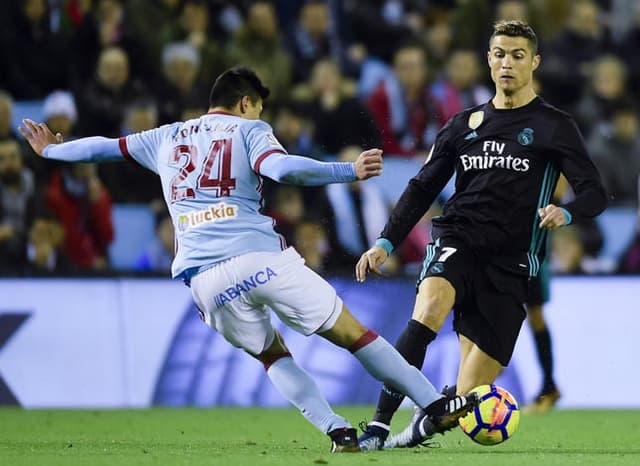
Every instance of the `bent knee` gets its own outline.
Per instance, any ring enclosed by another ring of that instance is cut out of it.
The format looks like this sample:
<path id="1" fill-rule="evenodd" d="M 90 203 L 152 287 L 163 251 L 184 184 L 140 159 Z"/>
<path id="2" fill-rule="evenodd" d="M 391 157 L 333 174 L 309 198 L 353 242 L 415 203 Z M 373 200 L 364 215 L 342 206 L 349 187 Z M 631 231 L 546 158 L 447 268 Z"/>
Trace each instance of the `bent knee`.
<path id="1" fill-rule="evenodd" d="M 344 304 L 343 306 L 342 312 L 331 329 L 319 333 L 319 335 L 325 338 L 335 344 L 343 348 L 349 348 L 353 345 L 369 330 L 364 326 L 351 314 Z"/>
<path id="2" fill-rule="evenodd" d="M 449 281 L 439 277 L 429 277 L 420 284 L 412 318 L 419 321 L 437 331 L 440 327 L 453 307 L 455 300 L 455 290 Z"/>
<path id="3" fill-rule="evenodd" d="M 266 348 L 261 351 L 253 352 L 246 348 L 244 348 L 246 352 L 265 364 L 274 362 L 276 360 L 282 357 L 290 355 L 290 353 L 284 342 L 281 335 L 277 332 L 274 332 L 273 339 L 270 343 L 266 342 L 265 343 Z"/>

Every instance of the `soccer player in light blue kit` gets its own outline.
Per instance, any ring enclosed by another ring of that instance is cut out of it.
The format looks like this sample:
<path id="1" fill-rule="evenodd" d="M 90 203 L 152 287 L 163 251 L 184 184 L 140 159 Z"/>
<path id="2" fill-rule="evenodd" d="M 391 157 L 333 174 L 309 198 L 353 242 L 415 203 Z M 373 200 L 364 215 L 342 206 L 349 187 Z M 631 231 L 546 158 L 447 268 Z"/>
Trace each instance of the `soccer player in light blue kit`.
<path id="1" fill-rule="evenodd" d="M 182 279 L 189 285 L 203 320 L 235 346 L 241 348 L 263 363 L 273 384 L 313 425 L 331 437 L 333 452 L 359 451 L 356 432 L 346 419 L 334 413 L 313 380 L 292 358 L 281 336 L 271 325 L 269 308 L 290 327 L 305 335 L 316 333 L 337 345 L 350 350 L 372 376 L 401 390 L 432 416 L 458 417 L 468 412 L 477 401 L 474 395 L 446 397 L 436 391 L 420 371 L 406 362 L 388 342 L 354 318 L 329 284 L 305 265 L 302 257 L 273 230 L 274 221 L 261 213 L 263 175 L 279 182 L 311 186 L 365 180 L 382 172 L 382 152 L 376 148 L 362 152 L 354 163 L 326 163 L 300 156 L 288 155 L 274 136 L 269 125 L 259 120 L 263 101 L 269 93 L 255 73 L 247 68 L 235 67 L 221 74 L 211 90 L 209 112 L 197 119 L 172 124 L 117 139 L 89 137 L 62 144 L 61 135 L 53 135 L 46 125 L 25 119 L 20 131 L 38 154 L 46 158 L 71 162 L 103 162 L 129 159 L 158 174 L 176 233 L 176 256 L 171 268 L 173 277 Z"/>

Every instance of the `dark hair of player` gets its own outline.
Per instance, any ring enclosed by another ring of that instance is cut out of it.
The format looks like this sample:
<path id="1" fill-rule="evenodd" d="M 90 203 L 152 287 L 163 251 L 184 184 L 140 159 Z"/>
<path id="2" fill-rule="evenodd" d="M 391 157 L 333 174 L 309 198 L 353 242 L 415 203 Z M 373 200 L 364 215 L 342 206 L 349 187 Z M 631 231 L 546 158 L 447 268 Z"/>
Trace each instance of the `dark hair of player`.
<path id="1" fill-rule="evenodd" d="M 210 92 L 209 103 L 211 107 L 215 107 L 220 106 L 226 108 L 233 108 L 242 97 L 249 96 L 251 102 L 255 104 L 260 99 L 264 100 L 269 96 L 270 91 L 262 82 L 253 70 L 242 66 L 237 66 L 223 72 L 216 80 Z"/>
<path id="2" fill-rule="evenodd" d="M 525 22 L 521 20 L 501 20 L 494 23 L 492 35 L 489 40 L 490 44 L 495 36 L 524 37 L 529 41 L 533 55 L 537 55 L 538 45 L 538 40 L 536 35 L 532 28 Z"/>

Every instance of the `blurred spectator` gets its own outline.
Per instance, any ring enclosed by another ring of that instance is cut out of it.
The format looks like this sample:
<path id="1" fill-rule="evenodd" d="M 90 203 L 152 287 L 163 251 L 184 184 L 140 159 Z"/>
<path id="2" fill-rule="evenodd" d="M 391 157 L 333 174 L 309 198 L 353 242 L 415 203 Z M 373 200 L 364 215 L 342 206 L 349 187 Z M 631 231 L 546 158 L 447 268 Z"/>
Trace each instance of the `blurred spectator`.
<path id="1" fill-rule="evenodd" d="M 447 120 L 460 111 L 487 102 L 492 98 L 493 94 L 487 86 L 481 83 L 480 77 L 481 73 L 479 60 L 477 54 L 470 50 L 457 50 L 448 58 L 444 74 L 431 87 L 432 94 L 439 103 L 442 110 L 444 119 Z"/>
<path id="2" fill-rule="evenodd" d="M 55 214 L 62 225 L 64 230 L 64 253 L 71 263 L 79 268 L 86 270 L 103 270 L 108 266 L 107 248 L 114 238 L 110 197 L 97 175 L 95 164 L 68 164 L 53 173 L 51 180 L 46 190 L 46 200 L 48 208 Z"/>
<path id="3" fill-rule="evenodd" d="M 53 134 L 61 134 L 66 141 L 76 138 L 75 125 L 77 121 L 77 110 L 73 94 L 67 91 L 57 90 L 51 93 L 44 99 L 42 108 L 44 121 L 49 127 Z M 52 171 L 55 167 L 60 165 L 60 163 L 37 156 L 31 150 L 30 146 L 26 145 L 26 153 L 32 155 L 24 161 L 32 171 L 35 177 L 36 185 L 41 186 L 47 184 Z"/>
<path id="4" fill-rule="evenodd" d="M 62 247 L 64 243 L 64 231 L 61 224 L 52 213 L 45 209 L 39 208 L 40 212 L 36 212 L 34 219 L 29 230 L 27 250 L 27 264 L 24 271 L 29 274 L 36 275 L 52 275 L 67 274 L 73 271 L 73 268 L 66 258 L 62 251 Z"/>
<path id="5" fill-rule="evenodd" d="M 599 121 L 607 121 L 611 119 L 616 109 L 629 103 L 630 97 L 626 85 L 626 69 L 624 63 L 618 58 L 612 55 L 602 55 L 594 61 L 590 71 L 589 84 L 578 103 L 574 115 L 575 119 L 583 133 L 588 136 Z"/>
<path id="6" fill-rule="evenodd" d="M 210 15 L 213 20 L 211 31 L 214 37 L 222 44 L 227 44 L 231 38 L 242 25 L 244 20 L 243 16 L 246 9 L 246 2 L 239 2 L 236 0 L 209 0 Z"/>
<path id="7" fill-rule="evenodd" d="M 541 46 L 544 56 L 537 74 L 545 90 L 545 98 L 555 105 L 564 108 L 571 108 L 577 101 L 583 91 L 586 77 L 589 71 L 589 65 L 597 58 L 606 51 L 606 32 L 600 19 L 600 10 L 597 4 L 591 0 L 580 0 L 573 2 L 565 27 L 559 36 L 551 42 L 542 41 Z"/>
<path id="8" fill-rule="evenodd" d="M 617 207 L 638 207 L 638 179 L 640 175 L 640 130 L 638 115 L 633 108 L 626 106 L 615 110 L 609 124 L 600 124 L 593 133 L 587 144 L 594 162 L 598 168 L 605 187 L 610 197 L 609 205 Z"/>
<path id="9" fill-rule="evenodd" d="M 45 122 L 54 134 L 60 133 L 66 140 L 72 139 L 74 135 L 74 128 L 77 121 L 77 110 L 73 94 L 67 91 L 57 90 L 48 95 L 43 102 L 43 115 Z"/>
<path id="10" fill-rule="evenodd" d="M 49 3 L 51 9 L 52 23 L 55 25 L 52 30 L 63 33 L 67 36 L 71 35 L 82 23 L 85 16 L 90 13 L 93 6 L 93 0 L 50 0 Z"/>
<path id="11" fill-rule="evenodd" d="M 528 18 L 539 38 L 549 43 L 554 41 L 563 30 L 575 0 L 527 0 L 527 4 Z M 544 51 L 544 57 L 548 53 Z"/>
<path id="12" fill-rule="evenodd" d="M 603 234 L 596 220 L 592 218 L 573 219 L 575 220 L 568 226 L 569 232 L 564 232 L 565 228 L 556 229 L 551 235 L 551 270 L 560 273 L 594 273 L 603 271 L 612 266 L 599 258 L 604 242 Z M 575 195 L 569 183 L 564 176 L 560 175 L 553 197 L 553 202 L 557 205 L 567 204 L 573 200 Z M 556 241 L 553 236 L 560 232 Z"/>
<path id="13" fill-rule="evenodd" d="M 303 154 L 318 159 L 322 158 L 322 152 L 320 148 L 314 144 L 312 136 L 312 128 L 302 113 L 294 106 L 286 105 L 280 107 L 276 113 L 273 126 L 275 136 L 289 154 Z"/>
<path id="14" fill-rule="evenodd" d="M 51 33 L 49 8 L 47 0 L 23 0 L 12 5 L 5 5 L 12 2 L 3 2 L 2 15 L 13 15 L 0 35 L 0 56 L 3 62 L 3 79 L 8 90 L 16 100 L 31 100 L 42 99 L 53 89 L 66 87 L 68 83 L 68 58 L 70 54 L 66 53 L 64 39 L 58 34 Z"/>
<path id="15" fill-rule="evenodd" d="M 421 35 L 422 39 L 427 55 L 428 66 L 432 69 L 438 69 L 442 68 L 450 55 L 451 49 L 454 44 L 454 34 L 453 30 L 452 19 L 450 15 L 438 13 L 428 18 L 428 23 Z"/>
<path id="16" fill-rule="evenodd" d="M 444 125 L 445 121 L 438 104 L 431 94 L 428 86 L 425 54 L 423 49 L 414 45 L 407 45 L 397 50 L 394 59 L 394 74 L 380 84 L 368 100 L 368 106 L 378 126 L 382 140 L 382 148 L 387 156 L 414 156 L 422 153 L 426 154 L 430 149 L 440 128 Z"/>
<path id="17" fill-rule="evenodd" d="M 301 188 L 296 186 L 282 185 L 277 185 L 274 190 L 273 194 L 269 203 L 268 215 L 272 217 L 275 221 L 275 229 L 283 238 L 287 245 L 294 243 L 294 232 L 298 223 L 301 221 L 305 213 L 305 207 L 303 195 Z"/>
<path id="18" fill-rule="evenodd" d="M 620 273 L 627 273 L 640 274 L 640 212 L 639 210 L 638 227 L 638 231 L 630 245 L 623 254 L 619 264 L 617 272 Z"/>
<path id="19" fill-rule="evenodd" d="M 164 44 L 183 41 L 194 47 L 198 52 L 200 59 L 200 64 L 197 78 L 200 83 L 208 88 L 212 86 L 215 78 L 227 68 L 228 63 L 223 51 L 211 35 L 209 27 L 210 19 L 207 2 L 203 0 L 185 0 L 178 21 L 174 22 L 176 29 L 171 37 Z"/>
<path id="20" fill-rule="evenodd" d="M 241 64 L 248 66 L 254 69 L 263 82 L 272 90 L 269 100 L 273 105 L 285 100 L 291 80 L 291 60 L 282 45 L 278 29 L 277 19 L 273 5 L 267 1 L 259 0 L 252 4 L 249 9 L 246 20 L 242 27 L 238 30 L 229 44 L 229 58 L 232 65 Z"/>
<path id="21" fill-rule="evenodd" d="M 527 2 L 523 0 L 502 0 L 497 3 L 495 14 L 495 21 L 504 20 L 521 20 L 529 22 L 529 11 Z"/>
<path id="22" fill-rule="evenodd" d="M 314 129 L 314 141 L 324 153 L 334 155 L 347 146 L 357 146 L 363 148 L 380 147 L 381 142 L 378 129 L 369 112 L 356 97 L 355 83 L 344 80 L 335 61 L 322 59 L 313 66 L 310 84 L 298 87 L 294 92 L 294 98 L 303 103 L 306 114 L 312 122 Z"/>
<path id="23" fill-rule="evenodd" d="M 358 91 L 359 97 L 363 100 L 367 100 L 380 83 L 392 75 L 391 63 L 398 48 L 413 40 L 418 40 L 430 31 L 424 27 L 423 12 L 424 6 L 412 5 L 408 2 L 400 2 L 392 0 L 377 0 L 372 2 L 362 2 L 350 1 L 344 2 L 344 18 L 342 32 L 346 42 L 350 44 L 346 51 L 344 61 L 346 70 L 356 69 L 359 76 Z"/>
<path id="24" fill-rule="evenodd" d="M 122 163 L 102 164 L 98 166 L 98 172 L 106 187 L 114 203 L 148 203 L 156 199 L 161 199 L 162 195 L 161 187 L 158 177 L 152 172 L 135 163 L 124 162 Z M 141 99 L 131 103 L 126 109 L 121 134 L 125 135 L 146 130 L 152 129 L 158 126 L 158 111 L 155 102 L 147 99 Z"/>
<path id="25" fill-rule="evenodd" d="M 311 218 L 305 218 L 295 225 L 292 244 L 304 259 L 306 265 L 316 272 L 321 273 L 326 270 L 329 251 L 328 248 L 325 230 L 320 222 Z"/>
<path id="26" fill-rule="evenodd" d="M 428 243 L 431 242 L 431 218 L 442 213 L 442 207 L 438 204 L 434 204 L 417 223 L 394 254 L 402 267 L 404 273 L 408 276 L 416 276 L 421 270 L 425 256 L 425 249 Z"/>
<path id="27" fill-rule="evenodd" d="M 103 134 L 108 137 L 118 137 L 127 106 L 141 96 L 141 89 L 139 84 L 131 78 L 129 71 L 129 58 L 121 48 L 115 47 L 108 47 L 101 52 L 98 62 L 95 77 L 86 85 L 79 101 L 80 127 L 82 135 L 88 135 Z"/>
<path id="28" fill-rule="evenodd" d="M 173 223 L 167 211 L 162 206 L 162 210 L 156 212 L 155 221 L 155 236 L 152 242 L 148 245 L 140 256 L 135 260 L 134 270 L 141 272 L 170 272 L 174 254 L 175 243 Z"/>
<path id="29" fill-rule="evenodd" d="M 624 35 L 620 40 L 618 49 L 619 55 L 626 63 L 630 74 L 628 81 L 631 89 L 634 94 L 636 99 L 640 98 L 640 55 L 637 50 L 640 50 L 640 2 L 636 2 L 632 12 L 628 12 L 633 16 L 633 25 Z"/>
<path id="30" fill-rule="evenodd" d="M 421 18 L 419 5 L 410 5 L 414 2 L 390 0 L 371 0 L 367 1 L 344 1 L 345 27 L 350 33 L 349 39 L 352 44 L 356 44 L 364 48 L 364 54 L 378 58 L 386 62 L 391 62 L 397 48 L 408 40 L 417 38 L 417 33 L 423 26 Z"/>
<path id="31" fill-rule="evenodd" d="M 146 80 L 153 79 L 156 68 L 154 67 L 153 60 L 141 39 L 138 31 L 133 25 L 121 0 L 98 0 L 92 2 L 92 7 L 82 18 L 72 37 L 72 49 L 73 73 L 76 80 L 73 87 L 81 87 L 82 83 L 91 78 L 102 51 L 108 48 L 117 47 L 123 50 L 129 59 L 131 68 L 131 75 L 136 78 Z"/>
<path id="32" fill-rule="evenodd" d="M 152 129 L 158 126 L 159 118 L 157 105 L 154 100 L 148 99 L 140 99 L 133 102 L 127 107 L 121 133 L 123 135 L 127 135 L 143 131 Z"/>
<path id="33" fill-rule="evenodd" d="M 339 38 L 331 34 L 331 20 L 329 8 L 326 0 L 309 0 L 301 7 L 292 35 L 289 46 L 293 62 L 297 65 L 293 69 L 293 81 L 297 83 L 307 80 L 310 75 L 310 70 L 319 59 L 332 58 L 340 62 Z"/>
<path id="34" fill-rule="evenodd" d="M 18 140 L 17 136 L 12 127 L 13 108 L 14 102 L 12 96 L 8 93 L 0 89 L 0 142 L 9 139 Z"/>
<path id="35" fill-rule="evenodd" d="M 163 67 L 163 78 L 156 95 L 161 95 L 159 111 L 160 124 L 182 120 L 184 109 L 201 106 L 206 100 L 208 89 L 202 84 L 197 81 L 201 62 L 199 50 L 188 42 L 175 42 L 165 46 L 162 57 Z M 205 112 L 201 111 L 199 115 Z"/>
<path id="36" fill-rule="evenodd" d="M 350 183 L 346 184 L 330 184 L 325 187 L 325 196 L 321 197 L 313 211 L 318 214 L 327 235 L 330 254 L 331 267 L 338 268 L 351 268 L 355 265 L 363 251 L 373 244 L 386 224 L 390 211 L 385 201 L 384 196 L 378 185 L 371 183 Z M 354 162 L 362 150 L 358 147 L 346 147 L 341 151 L 338 160 L 345 162 Z"/>
<path id="37" fill-rule="evenodd" d="M 451 14 L 452 27 L 455 32 L 455 47 L 474 50 L 485 55 L 488 49 L 488 43 L 491 32 L 492 23 L 495 17 L 492 2 L 488 2 L 484 0 L 467 0 L 463 1 L 456 1 L 455 8 L 452 9 Z"/>
<path id="38" fill-rule="evenodd" d="M 181 120 L 184 121 L 197 118 L 201 116 L 207 112 L 207 106 L 201 104 L 205 101 L 201 101 L 199 104 L 195 102 L 190 102 L 182 111 L 181 116 Z"/>
<path id="39" fill-rule="evenodd" d="M 23 166 L 21 149 L 19 144 L 14 140 L 9 139 L 0 142 L 0 273 L 15 273 L 15 271 L 23 269 L 26 262 L 26 248 L 28 232 L 31 224 L 36 201 L 36 189 L 31 171 Z"/>
<path id="40" fill-rule="evenodd" d="M 126 16 L 141 42 L 153 65 L 153 69 L 159 71 L 161 67 L 161 60 L 162 50 L 165 44 L 174 40 L 176 30 L 178 26 L 176 19 L 180 16 L 183 0 L 128 0 L 123 4 Z"/>
<path id="41" fill-rule="evenodd" d="M 551 236 L 551 254 L 550 267 L 553 272 L 559 274 L 579 274 L 584 273 L 583 262 L 585 254 L 577 226 L 570 225 L 565 227 L 556 229 Z"/>

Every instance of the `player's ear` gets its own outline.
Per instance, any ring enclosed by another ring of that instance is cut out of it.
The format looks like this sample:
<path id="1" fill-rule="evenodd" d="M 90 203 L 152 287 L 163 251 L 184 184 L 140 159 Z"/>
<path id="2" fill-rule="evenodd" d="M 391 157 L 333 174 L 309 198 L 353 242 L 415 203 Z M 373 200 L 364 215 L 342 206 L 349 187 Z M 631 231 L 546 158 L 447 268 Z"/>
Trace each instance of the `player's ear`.
<path id="1" fill-rule="evenodd" d="M 243 115 L 246 111 L 249 103 L 249 97 L 247 96 L 243 96 L 240 100 L 239 105 L 240 103 L 240 111 Z"/>
<path id="2" fill-rule="evenodd" d="M 491 50 L 487 51 L 487 63 L 489 68 L 491 68 L 491 51 L 489 51 Z"/>

